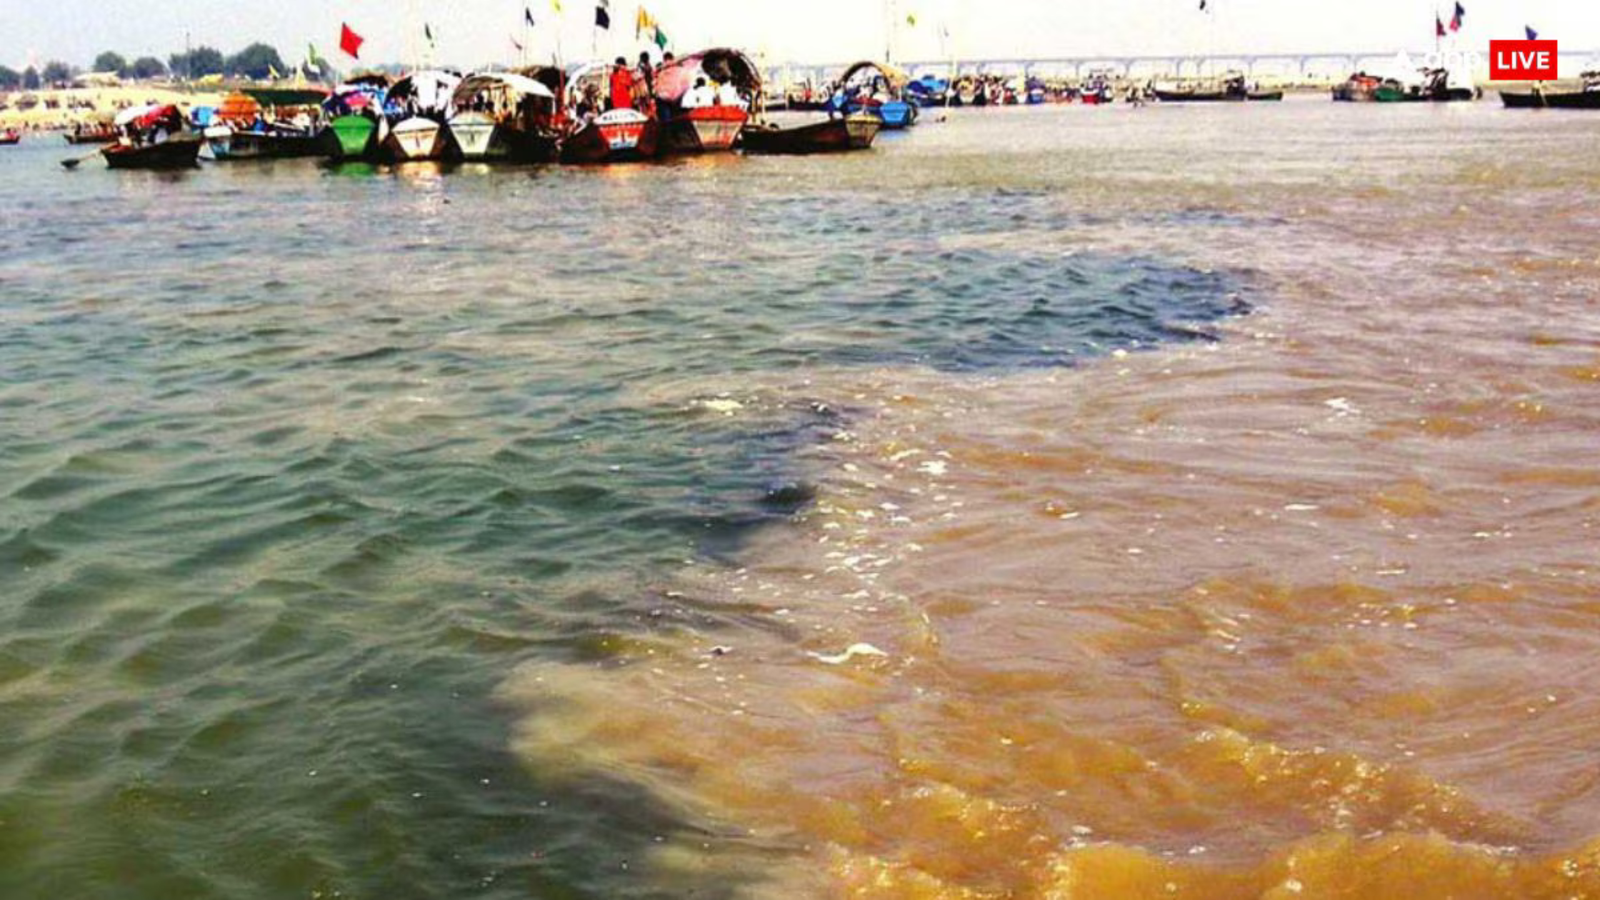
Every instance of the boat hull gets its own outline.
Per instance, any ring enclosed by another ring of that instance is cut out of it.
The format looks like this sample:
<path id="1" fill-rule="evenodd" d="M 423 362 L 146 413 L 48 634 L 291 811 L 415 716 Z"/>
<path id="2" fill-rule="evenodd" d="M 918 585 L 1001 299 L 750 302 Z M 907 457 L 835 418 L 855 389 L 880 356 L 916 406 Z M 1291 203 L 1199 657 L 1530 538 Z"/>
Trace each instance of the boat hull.
<path id="1" fill-rule="evenodd" d="M 360 115 L 347 115 L 334 118 L 324 133 L 324 142 L 329 156 L 334 159 L 364 159 L 371 154 L 375 146 L 378 124 L 374 119 Z"/>
<path id="2" fill-rule="evenodd" d="M 412 117 L 396 123 L 390 130 L 383 144 L 387 156 L 395 162 L 435 161 L 443 158 L 445 146 L 445 130 L 438 122 L 420 117 Z"/>
<path id="3" fill-rule="evenodd" d="M 742 135 L 742 149 L 748 154 L 799 155 L 840 152 L 869 149 L 882 126 L 878 119 L 871 116 L 856 116 L 846 119 L 837 119 L 786 129 L 747 127 Z"/>
<path id="4" fill-rule="evenodd" d="M 1591 109 L 1600 109 L 1600 90 L 1558 91 L 1535 91 L 1515 92 L 1501 91 L 1500 95 L 1505 106 L 1509 108 Z"/>
<path id="5" fill-rule="evenodd" d="M 510 156 L 510 147 L 500 134 L 500 128 L 492 118 L 481 113 L 465 113 L 452 118 L 449 123 L 450 132 L 461 158 L 468 161 L 504 160 Z"/>
<path id="6" fill-rule="evenodd" d="M 20 134 L 11 134 L 9 135 L 0 135 L 0 146 L 10 146 L 19 144 L 21 140 Z"/>
<path id="7" fill-rule="evenodd" d="M 691 109 L 678 115 L 664 126 L 662 151 L 672 153 L 724 152 L 731 150 L 749 120 L 748 112 L 736 106 L 722 106 Z"/>
<path id="8" fill-rule="evenodd" d="M 215 161 L 224 161 L 292 158 L 301 158 L 321 155 L 321 144 L 315 136 L 303 134 L 281 134 L 247 131 L 235 131 L 224 126 L 206 130 L 206 142 Z"/>
<path id="9" fill-rule="evenodd" d="M 660 122 L 633 110 L 614 110 L 601 115 L 572 133 L 562 145 L 560 156 L 562 162 L 572 164 L 601 164 L 636 161 L 654 158 L 659 148 L 660 136 Z"/>
<path id="10" fill-rule="evenodd" d="M 81 133 L 77 134 L 69 133 L 63 136 L 68 145 L 104 144 L 114 142 L 117 138 L 116 133 Z"/>
<path id="11" fill-rule="evenodd" d="M 197 167 L 202 141 L 196 137 L 184 136 L 171 139 L 162 143 L 139 146 L 116 144 L 103 148 L 101 153 L 110 169 L 181 169 Z"/>
<path id="12" fill-rule="evenodd" d="M 1154 94 L 1159 101 L 1168 103 L 1223 102 L 1278 102 L 1284 98 L 1284 91 L 1260 91 L 1243 93 L 1226 91 L 1169 91 L 1157 89 Z"/>

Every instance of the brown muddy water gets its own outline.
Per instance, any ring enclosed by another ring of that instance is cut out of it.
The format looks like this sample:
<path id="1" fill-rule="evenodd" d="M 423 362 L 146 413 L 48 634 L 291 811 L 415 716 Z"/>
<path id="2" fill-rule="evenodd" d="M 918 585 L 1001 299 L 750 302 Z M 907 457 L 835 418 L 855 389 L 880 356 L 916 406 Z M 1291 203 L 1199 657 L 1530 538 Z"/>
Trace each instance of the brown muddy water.
<path id="1" fill-rule="evenodd" d="M 180 177 L 55 172 L 53 146 L 0 157 L 0 566 L 0 897 L 1349 898 L 1600 897 L 1600 546 L 1599 117 L 1509 112 L 1493 104 L 1381 108 L 1301 99 L 1268 106 L 959 111 L 843 160 L 715 160 L 601 171 L 219 167 Z"/>
<path id="2" fill-rule="evenodd" d="M 609 667 L 528 667 L 506 691 L 536 711 L 517 744 L 529 757 L 584 770 L 627 771 L 715 826 L 803 854 L 776 864 L 751 895 L 895 897 L 1579 897 L 1600 894 L 1600 727 L 1596 518 L 1600 516 L 1600 250 L 1593 151 L 1600 120 L 1515 117 L 1491 106 L 1390 111 L 1294 103 L 1280 109 L 1164 109 L 1061 122 L 1060 146 L 1019 160 L 1012 150 L 955 164 L 928 151 L 903 173 L 908 190 L 938 190 L 951 178 L 1012 178 L 1086 221 L 1045 229 L 1028 222 L 982 239 L 1054 253 L 1150 254 L 1208 268 L 1250 271 L 1265 297 L 1255 315 L 1217 327 L 1218 342 L 1123 355 L 1072 369 L 975 376 L 920 370 L 823 373 L 748 389 L 751 398 L 802 391 L 863 412 L 813 456 L 823 474 L 815 507 L 755 540 L 735 571 L 676 586 L 657 613 L 671 623 L 620 636 Z M 700 632 L 691 622 L 706 610 L 749 621 L 743 630 Z M 664 850 L 655 864 L 693 872 L 718 858 Z"/>

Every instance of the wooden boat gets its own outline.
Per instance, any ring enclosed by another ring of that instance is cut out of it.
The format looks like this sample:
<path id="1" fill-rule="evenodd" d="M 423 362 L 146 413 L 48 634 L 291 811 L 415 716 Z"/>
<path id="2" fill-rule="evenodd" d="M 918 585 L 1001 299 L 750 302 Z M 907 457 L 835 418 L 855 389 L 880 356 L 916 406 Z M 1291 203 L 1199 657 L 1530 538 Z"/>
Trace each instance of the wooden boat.
<path id="1" fill-rule="evenodd" d="M 1358 71 L 1345 82 L 1332 88 L 1332 100 L 1338 102 L 1375 102 L 1378 89 L 1383 83 L 1382 79 Z"/>
<path id="2" fill-rule="evenodd" d="M 217 125 L 204 131 L 205 142 L 214 161 L 224 161 L 285 158 L 300 158 L 324 155 L 324 145 L 317 135 L 280 126 L 270 127 L 265 130 L 237 129 L 228 125 Z"/>
<path id="3" fill-rule="evenodd" d="M 92 125 L 88 127 L 76 126 L 74 130 L 65 134 L 64 138 L 67 143 L 73 145 L 108 143 L 117 140 L 118 135 L 115 127 L 108 122 Z"/>
<path id="4" fill-rule="evenodd" d="M 198 167 L 198 156 L 203 142 L 196 135 L 182 135 L 157 143 L 134 144 L 115 143 L 100 150 L 110 169 L 161 169 L 166 170 L 192 168 Z"/>
<path id="5" fill-rule="evenodd" d="M 199 136 L 185 132 L 183 116 L 175 105 L 152 105 L 127 109 L 118 114 L 113 124 L 123 133 L 117 142 L 100 150 L 110 169 L 179 169 L 196 167 L 203 142 Z"/>
<path id="6" fill-rule="evenodd" d="M 1478 94 L 1471 88 L 1449 86 L 1449 72 L 1444 69 L 1422 69 L 1424 81 L 1419 84 L 1407 86 L 1394 79 L 1385 80 L 1375 91 L 1374 98 L 1379 103 L 1413 102 L 1461 102 L 1475 100 Z"/>
<path id="7" fill-rule="evenodd" d="M 323 133 L 322 143 L 325 154 L 334 159 L 367 159 L 377 150 L 380 121 L 368 115 L 351 114 L 334 118 Z"/>
<path id="8" fill-rule="evenodd" d="M 380 74 L 370 74 L 356 77 L 338 86 L 323 104 L 321 113 L 328 124 L 319 136 L 324 154 L 333 161 L 370 159 L 376 156 L 380 145 L 387 132 L 387 122 L 382 117 L 382 110 L 390 80 Z"/>
<path id="9" fill-rule="evenodd" d="M 1585 72 L 1582 87 L 1576 90 L 1550 90 L 1539 84 L 1528 91 L 1499 91 L 1501 98 L 1507 108 L 1593 109 L 1600 109 L 1600 72 Z"/>
<path id="10" fill-rule="evenodd" d="M 644 160 L 654 158 L 659 148 L 660 126 L 657 120 L 631 108 L 605 112 L 582 123 L 561 143 L 560 162 L 572 164 L 598 164 Z"/>
<path id="11" fill-rule="evenodd" d="M 748 126 L 743 130 L 741 147 L 746 154 L 772 154 L 801 155 L 869 149 L 881 127 L 881 121 L 872 115 L 857 115 L 788 128 L 779 128 L 775 126 Z"/>
<path id="12" fill-rule="evenodd" d="M 890 65 L 869 61 L 862 61 L 850 66 L 840 78 L 838 91 L 831 102 L 830 110 L 848 115 L 863 113 L 871 114 L 879 119 L 883 128 L 892 130 L 908 128 L 917 122 L 919 114 L 918 107 L 905 99 L 905 88 L 909 78 L 905 72 Z"/>
<path id="13" fill-rule="evenodd" d="M 662 151 L 672 153 L 692 153 L 730 151 L 751 117 L 746 110 L 737 106 L 713 106 L 691 109 L 675 114 L 664 125 Z"/>
<path id="14" fill-rule="evenodd" d="M 21 140 L 21 133 L 13 129 L 8 129 L 0 133 L 0 146 L 7 146 L 19 144 Z"/>
<path id="15" fill-rule="evenodd" d="M 410 74 L 396 82 L 388 91 L 384 106 L 389 125 L 388 134 L 381 139 L 381 155 L 395 162 L 430 161 L 443 159 L 450 147 L 450 135 L 444 124 L 448 120 L 453 94 L 463 79 L 459 73 L 446 70 L 425 70 Z"/>
<path id="16" fill-rule="evenodd" d="M 1154 94 L 1159 101 L 1166 102 L 1274 102 L 1283 100 L 1284 92 L 1280 90 L 1268 91 L 1248 89 L 1243 75 L 1235 73 L 1224 77 L 1218 88 L 1205 90 L 1193 86 L 1179 89 L 1155 89 Z"/>
<path id="17" fill-rule="evenodd" d="M 390 128 L 382 146 L 385 155 L 393 162 L 429 161 L 443 159 L 446 147 L 446 131 L 438 121 L 421 116 L 411 116 L 394 123 Z"/>
<path id="18" fill-rule="evenodd" d="M 547 162 L 556 158 L 562 122 L 556 103 L 561 79 L 558 69 L 555 73 L 554 86 L 519 73 L 491 73 L 470 75 L 457 87 L 452 100 L 453 111 L 447 123 L 456 155 L 470 161 Z"/>
<path id="19" fill-rule="evenodd" d="M 716 48 L 691 54 L 659 68 L 655 74 L 654 96 L 657 113 L 662 123 L 662 153 L 729 152 L 750 118 L 748 110 L 759 107 L 763 97 L 761 77 L 755 64 L 740 51 L 727 48 Z M 738 103 L 721 102 L 690 107 L 684 104 L 701 78 L 712 84 L 731 86 L 738 97 Z"/>

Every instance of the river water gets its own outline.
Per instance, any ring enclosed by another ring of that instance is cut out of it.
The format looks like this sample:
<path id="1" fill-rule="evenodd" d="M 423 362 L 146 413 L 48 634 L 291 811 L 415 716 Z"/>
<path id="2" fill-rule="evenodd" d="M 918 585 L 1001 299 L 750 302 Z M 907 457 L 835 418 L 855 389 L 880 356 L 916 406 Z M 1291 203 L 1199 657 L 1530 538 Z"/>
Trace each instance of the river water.
<path id="1" fill-rule="evenodd" d="M 861 155 L 829 159 L 709 159 L 597 170 L 231 165 L 174 175 L 59 169 L 74 149 L 37 139 L 0 153 L 0 893 L 21 898 L 1554 897 L 1600 896 L 1600 600 L 1595 573 L 1600 495 L 1598 119 L 1471 106 L 1379 108 L 1305 99 L 1269 106 L 954 111 Z"/>

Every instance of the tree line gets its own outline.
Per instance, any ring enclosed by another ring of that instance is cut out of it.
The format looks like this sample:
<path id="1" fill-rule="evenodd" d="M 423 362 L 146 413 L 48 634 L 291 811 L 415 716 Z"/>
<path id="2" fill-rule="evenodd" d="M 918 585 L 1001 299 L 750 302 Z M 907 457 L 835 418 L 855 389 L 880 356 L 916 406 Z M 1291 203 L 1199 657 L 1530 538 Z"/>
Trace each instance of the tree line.
<path id="1" fill-rule="evenodd" d="M 92 72 L 113 72 L 123 78 L 146 79 L 166 77 L 196 79 L 212 75 L 264 79 L 292 72 L 272 45 L 256 42 L 231 55 L 225 55 L 215 48 L 202 45 L 181 53 L 172 53 L 165 62 L 153 56 L 142 56 L 130 61 L 123 55 L 114 51 L 104 51 L 95 58 Z M 31 66 L 20 72 L 0 64 L 0 90 L 36 90 L 47 87 L 69 84 L 83 74 L 82 70 L 58 60 L 53 60 L 38 68 Z"/>

